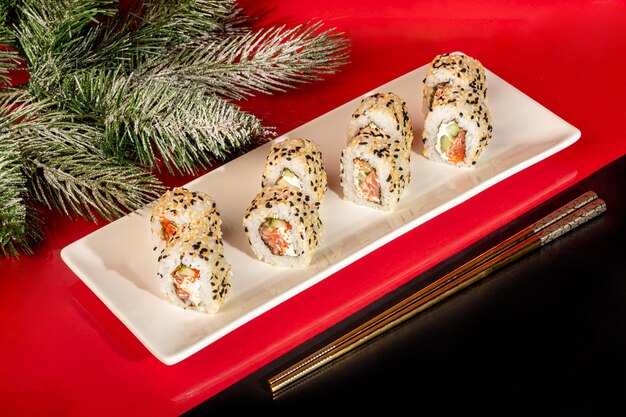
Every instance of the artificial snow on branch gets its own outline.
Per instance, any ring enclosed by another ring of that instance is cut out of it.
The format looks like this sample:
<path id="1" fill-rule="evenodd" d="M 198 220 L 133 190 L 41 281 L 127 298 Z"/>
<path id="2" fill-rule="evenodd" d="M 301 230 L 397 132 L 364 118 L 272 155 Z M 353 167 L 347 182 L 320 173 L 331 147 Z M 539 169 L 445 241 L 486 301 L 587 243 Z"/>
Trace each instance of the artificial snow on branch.
<path id="1" fill-rule="evenodd" d="M 349 43 L 343 33 L 324 29 L 321 21 L 290 26 L 255 27 L 234 0 L 128 0 L 0 0 L 0 252 L 8 257 L 31 252 L 35 241 L 42 237 L 40 225 L 31 221 L 38 209 L 54 209 L 70 217 L 113 220 L 154 200 L 165 189 L 157 175 L 162 168 L 173 174 L 192 174 L 232 157 L 272 137 L 274 129 L 242 109 L 234 102 L 258 93 L 272 94 L 322 79 L 348 63 Z M 11 87 L 13 72 L 28 71 L 28 83 Z"/>

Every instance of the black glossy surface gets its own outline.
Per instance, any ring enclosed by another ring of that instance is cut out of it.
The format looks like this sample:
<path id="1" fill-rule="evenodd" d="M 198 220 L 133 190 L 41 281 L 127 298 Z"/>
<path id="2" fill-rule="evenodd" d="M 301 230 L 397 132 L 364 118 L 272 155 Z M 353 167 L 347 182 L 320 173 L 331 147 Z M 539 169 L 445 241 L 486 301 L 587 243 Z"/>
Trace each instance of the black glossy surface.
<path id="1" fill-rule="evenodd" d="M 409 415 L 473 414 L 522 415 L 623 415 L 626 402 L 626 194 L 626 155 L 561 193 L 355 315 L 331 328 L 210 399 L 185 415 L 208 415 L 217 411 L 249 411 L 282 414 L 297 412 L 316 413 L 396 411 L 404 410 Z M 361 348 L 274 400 L 267 384 L 267 379 L 410 293 L 417 280 L 420 287 L 448 272 L 517 231 L 589 189 L 595 190 L 607 203 L 607 211 L 599 217 L 410 320 Z"/>

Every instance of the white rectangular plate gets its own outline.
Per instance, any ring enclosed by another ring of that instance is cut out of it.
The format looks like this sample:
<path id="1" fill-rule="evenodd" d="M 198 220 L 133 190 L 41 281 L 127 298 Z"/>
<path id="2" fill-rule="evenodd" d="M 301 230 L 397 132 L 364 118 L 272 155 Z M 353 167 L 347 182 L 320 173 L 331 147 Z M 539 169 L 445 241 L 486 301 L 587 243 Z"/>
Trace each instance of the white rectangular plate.
<path id="1" fill-rule="evenodd" d="M 421 134 L 424 118 L 421 109 L 421 87 L 428 66 L 422 66 L 325 114 L 278 138 L 303 137 L 317 142 L 321 147 L 328 176 L 329 189 L 320 209 L 320 216 L 325 228 L 323 243 L 309 267 L 299 270 L 277 268 L 256 260 L 247 242 L 242 225 L 244 211 L 260 187 L 262 171 L 269 148 L 266 144 L 186 184 L 189 189 L 207 192 L 214 198 L 222 215 L 226 259 L 233 265 L 233 279 L 230 297 L 215 316 L 181 309 L 170 304 L 159 293 L 156 275 L 157 255 L 152 248 L 149 221 L 151 205 L 118 219 L 64 248 L 61 257 L 75 273 L 157 358 L 167 365 L 175 364 L 202 349 L 240 326 L 386 243 L 504 179 L 571 145 L 580 137 L 581 132 L 488 70 L 489 106 L 492 118 L 493 137 L 476 165 L 470 169 L 456 168 L 427 160 L 421 154 Z M 346 140 L 346 127 L 352 113 L 362 98 L 376 92 L 394 92 L 406 101 L 414 128 L 415 139 L 411 157 L 411 181 L 395 212 L 385 213 L 362 207 L 343 200 L 339 179 L 339 157 Z"/>

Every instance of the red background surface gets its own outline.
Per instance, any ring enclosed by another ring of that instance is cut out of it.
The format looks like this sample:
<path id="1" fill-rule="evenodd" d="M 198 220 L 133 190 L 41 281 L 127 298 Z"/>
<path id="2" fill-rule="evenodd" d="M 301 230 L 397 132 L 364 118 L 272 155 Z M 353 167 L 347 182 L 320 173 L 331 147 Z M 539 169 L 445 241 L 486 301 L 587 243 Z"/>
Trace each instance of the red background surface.
<path id="1" fill-rule="evenodd" d="M 287 93 L 253 98 L 241 105 L 283 134 L 370 90 L 427 63 L 437 54 L 459 50 L 479 59 L 484 66 L 582 131 L 581 139 L 568 148 L 494 186 L 462 204 L 398 238 L 174 366 L 165 366 L 153 356 L 60 259 L 61 248 L 103 226 L 50 213 L 46 216 L 46 239 L 33 256 L 0 260 L 0 415 L 179 415 L 451 255 L 615 159 L 626 153 L 626 140 L 622 134 L 626 111 L 622 105 L 626 90 L 622 69 L 626 66 L 626 4 L 622 1 L 547 2 L 543 1 L 353 1 L 318 0 L 311 2 L 245 0 L 238 3 L 250 14 L 263 13 L 257 25 L 282 24 L 292 25 L 318 19 L 346 34 L 352 43 L 351 63 L 325 81 L 303 86 Z M 191 177 L 165 178 L 169 186 L 188 183 Z"/>

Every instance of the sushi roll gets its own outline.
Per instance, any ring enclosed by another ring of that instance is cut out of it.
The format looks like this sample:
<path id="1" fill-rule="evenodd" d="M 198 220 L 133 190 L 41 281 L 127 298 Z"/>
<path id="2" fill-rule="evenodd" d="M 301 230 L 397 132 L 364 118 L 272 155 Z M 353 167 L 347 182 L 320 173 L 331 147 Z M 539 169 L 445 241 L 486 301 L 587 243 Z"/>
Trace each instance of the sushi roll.
<path id="1" fill-rule="evenodd" d="M 410 154 L 399 139 L 390 140 L 385 133 L 376 127 L 366 126 L 352 139 L 342 152 L 340 162 L 340 178 L 344 199 L 364 206 L 383 211 L 391 211 L 396 207 L 410 181 Z"/>
<path id="2" fill-rule="evenodd" d="M 152 235 L 156 245 L 156 249 L 161 249 L 168 244 L 175 235 L 185 228 L 201 228 L 207 230 L 208 234 L 221 239 L 222 235 L 221 230 L 222 221 L 215 202 L 211 196 L 201 191 L 191 191 L 183 187 L 176 187 L 165 192 L 156 202 L 152 209 L 150 221 Z"/>
<path id="3" fill-rule="evenodd" d="M 280 186 L 275 185 L 264 188 L 257 193 L 246 210 L 243 221 L 244 231 L 248 238 L 249 243 L 257 259 L 275 266 L 301 268 L 309 265 L 322 240 L 324 228 L 318 212 L 316 201 L 307 193 L 291 185 Z"/>
<path id="4" fill-rule="evenodd" d="M 458 167 L 470 167 L 476 164 L 478 159 L 490 141 L 492 133 L 491 117 L 489 109 L 480 96 L 471 90 L 467 90 L 461 87 L 451 85 L 440 88 L 440 93 L 433 101 L 432 110 L 428 112 L 424 122 L 424 129 L 422 133 L 423 149 L 423 155 L 433 161 L 449 164 Z"/>
<path id="5" fill-rule="evenodd" d="M 292 138 L 272 143 L 265 165 L 262 177 L 262 188 L 274 185 L 291 185 L 308 193 L 320 203 L 323 199 L 327 188 L 327 176 L 321 152 L 318 145 L 310 140 L 299 138 Z"/>
<path id="6" fill-rule="evenodd" d="M 460 86 L 478 95 L 483 101 L 487 102 L 487 81 L 484 67 L 478 60 L 463 53 L 448 53 L 437 55 L 431 62 L 426 76 L 423 81 L 423 101 L 422 106 L 424 114 L 432 109 L 432 105 L 440 87 L 447 85 L 453 85 Z"/>
<path id="7" fill-rule="evenodd" d="M 406 103 L 403 99 L 394 93 L 389 92 L 387 93 L 376 93 L 366 97 L 362 100 L 352 114 L 347 129 L 347 142 L 351 141 L 363 127 L 367 126 L 376 127 L 382 131 L 392 139 L 398 139 L 402 141 L 406 149 L 410 150 L 414 139 L 413 128 Z"/>
<path id="8" fill-rule="evenodd" d="M 232 273 L 232 268 L 224 256 L 222 240 L 208 234 L 202 229 L 186 228 L 184 232 L 175 234 L 168 245 L 164 247 L 158 258 L 157 274 L 161 292 L 169 302 L 182 308 L 209 314 L 216 314 L 227 298 L 231 287 Z"/>

